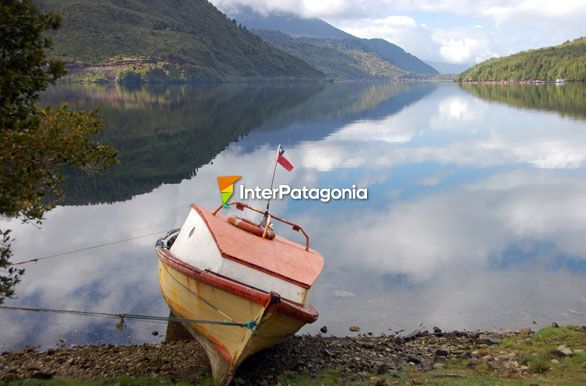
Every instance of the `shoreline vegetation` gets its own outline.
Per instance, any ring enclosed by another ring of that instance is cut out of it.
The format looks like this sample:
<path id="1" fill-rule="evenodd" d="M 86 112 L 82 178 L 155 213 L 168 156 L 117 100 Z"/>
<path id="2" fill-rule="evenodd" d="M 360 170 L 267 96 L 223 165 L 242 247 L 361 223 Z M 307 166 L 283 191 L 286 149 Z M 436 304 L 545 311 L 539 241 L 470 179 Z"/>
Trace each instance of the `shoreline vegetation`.
<path id="1" fill-rule="evenodd" d="M 340 79 L 326 77 L 319 78 L 288 76 L 221 76 L 212 72 L 192 66 L 180 65 L 169 62 L 150 59 L 114 59 L 101 63 L 89 63 L 78 61 L 64 64 L 67 73 L 60 81 L 61 83 L 102 84 L 145 84 L 149 83 L 168 84 L 234 83 L 298 82 L 317 82 L 396 81 L 452 81 L 453 75 L 403 73 L 393 78 Z"/>
<path id="2" fill-rule="evenodd" d="M 222 83 L 282 81 L 289 82 L 303 82 L 328 81 L 322 77 L 318 78 L 289 76 L 222 76 L 208 69 L 187 65 L 181 65 L 165 61 L 160 61 L 153 59 L 121 59 L 119 60 L 110 60 L 103 63 L 87 63 L 78 61 L 64 64 L 67 73 L 59 82 L 64 83 L 86 83 L 109 84 L 136 84 L 159 83 L 173 84 Z"/>
<path id="3" fill-rule="evenodd" d="M 586 81 L 586 36 L 555 46 L 519 52 L 502 58 L 492 58 L 476 65 L 455 77 L 457 82 L 494 82 L 506 84 L 556 82 L 564 82 L 575 81 L 582 82 Z"/>
<path id="4" fill-rule="evenodd" d="M 472 385 L 512 383 L 518 385 L 579 385 L 583 380 L 586 373 L 586 326 L 559 326 L 555 323 L 534 333 L 529 327 L 513 331 L 489 332 L 443 332 L 435 326 L 431 332 L 416 330 L 406 335 L 384 334 L 376 337 L 372 333 L 358 334 L 350 337 L 316 336 L 294 336 L 272 349 L 257 354 L 241 365 L 233 384 L 238 385 L 260 384 L 265 385 L 283 384 L 298 385 L 322 384 L 383 385 L 403 384 Z M 208 361 L 198 344 L 192 340 L 186 340 L 168 330 L 168 336 L 175 336 L 166 343 L 116 346 L 103 344 L 82 346 L 64 345 L 41 352 L 34 347 L 2 353 L 0 357 L 0 384 L 21 385 L 108 385 L 191 384 L 212 385 Z M 328 328 L 322 327 L 322 332 L 326 333 Z"/>
<path id="5" fill-rule="evenodd" d="M 529 80 L 496 80 L 474 81 L 455 81 L 463 84 L 476 84 L 499 85 L 553 85 L 561 85 L 567 83 L 582 83 L 586 82 L 586 80 L 569 80 L 561 79 L 557 81 L 555 80 L 548 80 L 533 79 Z"/>

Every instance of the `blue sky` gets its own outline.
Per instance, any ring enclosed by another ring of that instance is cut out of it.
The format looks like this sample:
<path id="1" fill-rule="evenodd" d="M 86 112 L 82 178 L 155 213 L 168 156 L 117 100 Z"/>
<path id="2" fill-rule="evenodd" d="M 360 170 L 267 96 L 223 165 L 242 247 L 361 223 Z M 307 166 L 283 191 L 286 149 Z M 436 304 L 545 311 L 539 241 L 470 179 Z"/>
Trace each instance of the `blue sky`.
<path id="1" fill-rule="evenodd" d="M 211 0 L 220 9 L 228 13 L 245 4 L 263 14 L 274 12 L 289 12 L 305 17 L 318 17 L 345 31 L 357 36 L 367 38 L 383 38 L 400 46 L 423 59 L 450 63 L 473 64 L 492 57 L 508 55 L 517 51 L 554 45 L 586 35 L 586 0 L 558 0 L 554 2 L 543 0 L 476 0 L 318 0 Z"/>

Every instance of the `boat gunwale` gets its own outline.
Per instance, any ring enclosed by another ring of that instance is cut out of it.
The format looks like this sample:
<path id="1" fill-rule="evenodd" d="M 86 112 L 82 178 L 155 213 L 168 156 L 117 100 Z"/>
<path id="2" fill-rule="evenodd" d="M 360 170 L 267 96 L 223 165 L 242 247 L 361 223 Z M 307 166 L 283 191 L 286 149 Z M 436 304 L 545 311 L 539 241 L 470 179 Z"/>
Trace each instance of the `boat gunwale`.
<path id="1" fill-rule="evenodd" d="M 266 305 L 270 298 L 270 294 L 266 292 L 229 279 L 225 277 L 217 275 L 211 272 L 198 269 L 182 261 L 166 248 L 157 245 L 156 251 L 161 262 L 193 279 L 252 301 L 258 304 Z M 298 320 L 308 323 L 314 323 L 318 318 L 319 314 L 316 308 L 312 306 L 306 307 L 297 304 L 286 299 L 282 299 L 277 308 L 277 311 Z"/>

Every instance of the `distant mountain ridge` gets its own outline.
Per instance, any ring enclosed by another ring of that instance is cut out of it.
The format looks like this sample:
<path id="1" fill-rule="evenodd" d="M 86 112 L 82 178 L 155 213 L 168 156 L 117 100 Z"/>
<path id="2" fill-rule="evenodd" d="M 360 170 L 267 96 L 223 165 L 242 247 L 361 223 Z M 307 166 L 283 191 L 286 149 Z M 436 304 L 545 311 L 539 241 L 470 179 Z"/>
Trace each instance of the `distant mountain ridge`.
<path id="1" fill-rule="evenodd" d="M 259 35 L 267 42 L 292 54 L 304 60 L 330 77 L 338 79 L 352 79 L 369 77 L 374 78 L 393 78 L 400 75 L 405 76 L 409 73 L 413 74 L 434 75 L 438 74 L 437 70 L 413 55 L 408 53 L 400 47 L 383 39 L 361 39 L 336 28 L 324 21 L 316 18 L 305 19 L 295 15 L 286 13 L 273 13 L 266 15 L 261 15 L 248 8 L 242 8 L 231 15 Z M 365 58 L 361 66 L 359 57 Z M 392 69 L 389 64 L 397 69 Z"/>
<path id="2" fill-rule="evenodd" d="M 425 63 L 431 66 L 437 70 L 441 74 L 454 75 L 462 73 L 474 65 L 472 64 L 458 64 L 442 62 L 438 62 L 429 60 L 424 60 Z"/>
<path id="3" fill-rule="evenodd" d="M 456 81 L 523 81 L 532 80 L 553 81 L 560 78 L 569 81 L 586 81 L 586 37 L 582 37 L 572 41 L 568 41 L 560 45 L 556 46 L 520 52 L 506 57 L 490 59 L 475 66 L 457 76 Z"/>
<path id="4" fill-rule="evenodd" d="M 367 47 L 391 63 L 406 71 L 412 72 L 416 74 L 423 74 L 432 75 L 439 74 L 437 70 L 431 66 L 410 53 L 408 53 L 400 47 L 383 39 L 360 39 L 362 42 Z"/>
<path id="5" fill-rule="evenodd" d="M 276 12 L 267 15 L 263 15 L 254 11 L 248 7 L 241 7 L 234 13 L 229 15 L 251 29 L 260 30 L 279 31 L 291 36 L 296 37 L 331 38 L 341 39 L 346 38 L 354 38 L 354 36 L 339 29 L 320 19 L 314 18 L 304 19 L 289 13 L 280 13 Z"/>
<path id="6" fill-rule="evenodd" d="M 256 30 L 255 33 L 268 43 L 302 59 L 326 75 L 329 79 L 342 80 L 393 79 L 406 77 L 410 74 L 362 46 L 358 39 L 344 39 L 293 37 L 281 32 L 273 31 Z"/>
<path id="7" fill-rule="evenodd" d="M 131 63 L 115 74 L 118 79 L 134 81 L 219 81 L 252 78 L 296 78 L 319 79 L 324 75 L 303 61 L 269 45 L 233 20 L 229 19 L 206 0 L 177 1 L 173 0 L 100 0 L 48 0 L 41 3 L 42 8 L 56 11 L 63 15 L 62 27 L 53 35 L 55 44 L 51 55 L 69 62 L 75 61 L 102 65 L 109 63 Z M 108 66 L 97 66 L 97 71 Z"/>

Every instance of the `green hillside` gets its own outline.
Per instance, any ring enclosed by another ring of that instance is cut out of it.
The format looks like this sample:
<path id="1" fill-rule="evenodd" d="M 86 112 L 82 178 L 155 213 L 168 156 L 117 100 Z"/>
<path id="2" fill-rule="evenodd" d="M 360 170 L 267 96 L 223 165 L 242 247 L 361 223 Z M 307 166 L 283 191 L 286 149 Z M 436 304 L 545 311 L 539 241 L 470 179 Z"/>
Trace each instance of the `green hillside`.
<path id="1" fill-rule="evenodd" d="M 440 74 L 437 70 L 428 64 L 424 62 L 415 56 L 403 50 L 402 48 L 383 39 L 363 39 L 353 38 L 354 43 L 367 51 L 373 52 L 385 60 L 395 65 L 401 69 L 415 74 L 434 75 Z"/>
<path id="2" fill-rule="evenodd" d="M 245 78 L 319 78 L 324 76 L 301 60 L 266 44 L 256 36 L 227 17 L 205 0 L 178 1 L 174 0 L 48 0 L 42 3 L 46 9 L 55 10 L 64 16 L 62 26 L 54 36 L 55 45 L 52 55 L 68 62 L 80 62 L 94 64 L 92 71 L 111 71 L 113 67 L 106 64 L 125 67 L 123 76 L 127 80 L 161 80 L 190 81 L 225 80 Z"/>
<path id="3" fill-rule="evenodd" d="M 493 58 L 477 65 L 457 76 L 456 81 L 491 81 L 512 80 L 516 81 L 533 80 L 547 80 L 551 81 L 560 78 L 570 81 L 586 81 L 586 36 L 573 41 L 569 41 L 557 46 L 522 52 L 502 58 Z"/>
<path id="4" fill-rule="evenodd" d="M 438 71 L 415 56 L 406 52 L 400 47 L 383 39 L 360 39 L 337 28 L 322 20 L 315 18 L 304 18 L 292 13 L 282 12 L 274 12 L 266 14 L 255 13 L 250 7 L 242 7 L 233 12 L 232 16 L 269 42 L 278 46 L 286 46 L 290 52 L 306 60 L 320 59 L 315 55 L 325 56 L 321 60 L 321 69 L 325 69 L 328 75 L 343 79 L 354 78 L 356 73 L 355 66 L 350 65 L 354 62 L 337 64 L 333 68 L 324 62 L 334 62 L 341 59 L 330 49 L 343 54 L 352 51 L 358 51 L 371 58 L 375 56 L 379 59 L 397 67 L 401 70 L 415 74 L 437 75 Z M 368 70 L 358 71 L 358 78 L 362 78 L 373 71 Z M 280 32 L 288 35 L 291 39 L 272 32 Z M 333 70 L 328 73 L 328 69 Z M 314 60 L 311 64 L 315 64 Z"/>
<path id="5" fill-rule="evenodd" d="M 261 30 L 254 31 L 265 41 L 305 61 L 323 73 L 329 78 L 341 80 L 355 79 L 390 79 L 408 77 L 408 71 L 403 70 L 383 58 L 379 55 L 360 44 L 360 39 L 311 38 L 305 37 L 293 37 L 281 32 Z"/>

